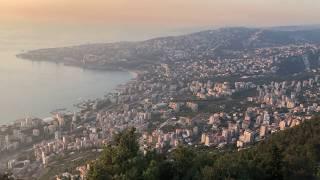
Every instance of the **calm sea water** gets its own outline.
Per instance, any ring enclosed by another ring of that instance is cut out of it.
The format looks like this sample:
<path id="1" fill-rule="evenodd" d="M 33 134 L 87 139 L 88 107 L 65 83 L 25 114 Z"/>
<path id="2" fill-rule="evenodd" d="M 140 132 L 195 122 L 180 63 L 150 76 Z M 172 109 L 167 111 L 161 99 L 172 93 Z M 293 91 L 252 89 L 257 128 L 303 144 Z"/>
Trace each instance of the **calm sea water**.
<path id="1" fill-rule="evenodd" d="M 107 25 L 95 26 L 91 24 L 87 25 L 51 24 L 32 24 L 6 25 L 0 24 L 0 124 L 8 123 L 18 119 L 33 116 L 43 118 L 50 116 L 50 112 L 55 109 L 66 108 L 71 111 L 74 110 L 73 104 L 77 103 L 81 100 L 98 98 L 113 90 L 117 85 L 125 83 L 133 77 L 128 72 L 116 72 L 84 70 L 80 68 L 64 66 L 60 64 L 45 62 L 33 62 L 16 58 L 15 55 L 24 51 L 35 49 L 83 44 L 87 43 L 125 41 L 131 41 L 148 39 L 153 37 L 171 35 L 178 35 L 195 31 L 195 29 L 164 29 L 157 27 L 138 27 L 134 28 L 124 27 L 108 27 Z"/>
<path id="2" fill-rule="evenodd" d="M 13 32 L 12 30 L 4 30 L 0 31 L 0 124 L 8 123 L 18 119 L 30 116 L 38 117 L 42 118 L 49 117 L 52 110 L 62 108 L 66 108 L 72 112 L 75 108 L 72 106 L 82 100 L 89 99 L 100 98 L 107 93 L 111 91 L 118 85 L 126 82 L 133 77 L 127 72 L 120 72 L 100 71 L 86 70 L 81 68 L 66 66 L 59 64 L 44 62 L 33 62 L 16 58 L 15 55 L 23 50 L 27 50 L 32 49 L 85 43 L 91 40 L 95 41 L 95 39 L 90 37 L 80 39 L 82 36 L 78 34 L 72 36 L 73 32 L 69 32 L 69 36 L 59 33 L 56 34 L 52 33 L 46 37 L 45 32 L 39 31 L 43 33 L 40 37 L 35 30 L 30 33 L 22 33 L 18 30 Z"/>

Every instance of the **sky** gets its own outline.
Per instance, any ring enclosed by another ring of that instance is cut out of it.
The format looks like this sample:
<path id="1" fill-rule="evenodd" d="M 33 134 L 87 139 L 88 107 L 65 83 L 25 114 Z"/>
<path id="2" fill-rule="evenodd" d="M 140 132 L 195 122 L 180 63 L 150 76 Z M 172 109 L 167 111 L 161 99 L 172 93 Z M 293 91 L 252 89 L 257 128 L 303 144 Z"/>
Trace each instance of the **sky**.
<path id="1" fill-rule="evenodd" d="M 56 24 L 101 24 L 111 26 L 141 26 L 145 27 L 150 26 L 165 28 L 172 27 L 199 27 L 222 26 L 270 26 L 287 25 L 310 24 L 320 24 L 320 0 L 0 0 L 0 10 L 1 14 L 0 19 L 1 24 L 37 23 Z"/>

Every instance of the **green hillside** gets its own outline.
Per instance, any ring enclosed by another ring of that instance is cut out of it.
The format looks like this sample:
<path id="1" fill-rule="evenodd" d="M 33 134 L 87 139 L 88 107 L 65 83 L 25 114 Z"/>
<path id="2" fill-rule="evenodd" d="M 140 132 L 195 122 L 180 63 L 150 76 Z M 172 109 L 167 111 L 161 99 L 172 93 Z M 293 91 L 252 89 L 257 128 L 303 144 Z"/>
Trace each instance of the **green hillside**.
<path id="1" fill-rule="evenodd" d="M 183 179 L 243 179 L 247 180 L 254 179 L 320 179 L 320 117 L 306 122 L 298 126 L 275 134 L 267 140 L 262 142 L 251 148 L 246 150 L 230 152 L 220 153 L 209 150 L 190 149 L 183 147 L 178 148 L 170 154 L 166 155 L 150 152 L 144 157 L 138 149 L 137 136 L 134 129 L 129 129 L 118 135 L 114 140 L 114 144 L 107 147 L 99 159 L 93 164 L 88 179 L 146 179 L 150 180 L 163 179 L 172 179 L 176 180 Z"/>

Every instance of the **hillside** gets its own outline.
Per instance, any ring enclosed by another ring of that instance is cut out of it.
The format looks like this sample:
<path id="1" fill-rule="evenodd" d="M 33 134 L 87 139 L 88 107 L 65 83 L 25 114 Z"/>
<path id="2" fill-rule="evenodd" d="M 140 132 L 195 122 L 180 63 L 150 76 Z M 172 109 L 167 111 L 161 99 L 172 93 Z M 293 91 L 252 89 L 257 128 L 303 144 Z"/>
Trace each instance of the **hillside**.
<path id="1" fill-rule="evenodd" d="M 106 147 L 102 155 L 92 166 L 88 176 L 89 179 L 166 179 L 249 179 L 315 179 L 320 178 L 320 169 L 319 165 L 320 159 L 320 119 L 316 118 L 306 122 L 298 126 L 272 135 L 269 139 L 259 143 L 253 147 L 239 152 L 227 151 L 229 152 L 219 152 L 204 148 L 191 149 L 183 147 L 179 147 L 170 154 L 166 155 L 153 152 L 148 153 L 144 157 L 138 150 L 138 145 L 134 129 L 129 129 L 119 134 L 114 140 L 114 144 Z"/>
<path id="2" fill-rule="evenodd" d="M 137 42 L 126 42 L 99 44 L 92 44 L 69 47 L 34 50 L 17 56 L 21 58 L 42 61 L 62 62 L 66 64 L 81 66 L 85 66 L 91 68 L 137 68 L 142 64 L 155 63 L 167 61 L 175 61 L 194 58 L 203 59 L 207 59 L 221 57 L 234 57 L 241 56 L 240 52 L 252 50 L 256 48 L 282 46 L 292 44 L 302 44 L 306 43 L 315 44 L 320 44 L 320 29 L 308 29 L 286 30 L 285 28 L 277 29 L 233 28 L 221 28 L 221 29 L 205 31 L 181 36 L 157 38 L 145 41 Z"/>

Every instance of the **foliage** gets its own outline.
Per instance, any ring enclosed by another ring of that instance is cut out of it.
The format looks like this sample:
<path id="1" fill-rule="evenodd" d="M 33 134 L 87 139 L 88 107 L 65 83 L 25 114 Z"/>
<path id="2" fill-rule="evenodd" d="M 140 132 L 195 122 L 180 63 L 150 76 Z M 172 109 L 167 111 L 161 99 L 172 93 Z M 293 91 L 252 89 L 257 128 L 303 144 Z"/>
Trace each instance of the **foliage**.
<path id="1" fill-rule="evenodd" d="M 15 178 L 13 178 L 11 173 L 1 173 L 0 171 L 0 180 L 12 180 Z"/>
<path id="2" fill-rule="evenodd" d="M 100 158 L 94 163 L 92 168 L 89 173 L 89 179 L 138 179 L 154 180 L 167 179 L 178 180 L 182 179 L 186 180 L 201 179 L 242 179 L 246 180 L 261 179 L 315 179 L 319 178 L 320 172 L 319 164 L 320 160 L 320 119 L 316 118 L 305 122 L 301 125 L 275 134 L 266 140 L 249 149 L 243 150 L 239 152 L 223 152 L 217 153 L 210 150 L 205 151 L 179 146 L 172 153 L 164 155 L 153 151 L 148 153 L 144 156 L 139 152 L 139 148 L 134 128 L 128 129 L 116 136 L 114 144 L 106 147 Z"/>

